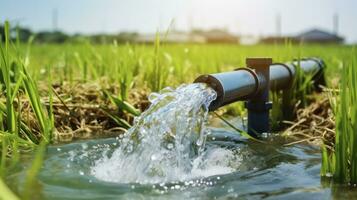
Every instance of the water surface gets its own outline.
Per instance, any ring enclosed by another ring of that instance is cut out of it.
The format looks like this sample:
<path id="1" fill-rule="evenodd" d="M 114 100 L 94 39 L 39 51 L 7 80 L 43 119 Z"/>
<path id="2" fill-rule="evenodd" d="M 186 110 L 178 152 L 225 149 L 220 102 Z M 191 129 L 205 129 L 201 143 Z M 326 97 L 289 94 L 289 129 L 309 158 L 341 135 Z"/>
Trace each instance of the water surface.
<path id="1" fill-rule="evenodd" d="M 240 137 L 237 133 L 226 127 L 217 128 L 207 127 L 208 115 L 208 106 L 216 97 L 216 93 L 210 88 L 203 84 L 190 84 L 181 86 L 176 89 L 167 88 L 158 93 L 153 93 L 149 98 L 151 105 L 141 116 L 135 119 L 133 127 L 124 134 L 117 138 L 99 139 L 77 142 L 61 145 L 54 145 L 49 147 L 38 177 L 38 187 L 34 188 L 39 196 L 35 199 L 218 199 L 299 199 L 303 198 L 314 199 L 326 199 L 336 195 L 336 189 L 331 190 L 327 183 L 321 185 L 320 174 L 320 150 L 316 147 L 305 144 L 290 146 L 285 146 L 285 138 L 269 135 L 264 142 L 251 141 Z M 31 163 L 31 159 L 24 157 L 22 162 L 7 180 L 15 191 L 21 193 L 26 171 Z"/>
<path id="2" fill-rule="evenodd" d="M 124 183 L 112 181 L 100 180 L 91 172 L 97 161 L 105 154 L 110 155 L 120 145 L 116 138 L 85 141 L 49 147 L 45 160 L 44 165 L 39 174 L 39 180 L 42 190 L 42 199 L 144 199 L 197 199 L 234 198 L 239 197 L 243 199 L 298 199 L 302 198 L 315 199 L 328 199 L 332 195 L 329 187 L 324 188 L 320 180 L 320 152 L 318 148 L 307 145 L 298 145 L 286 147 L 281 145 L 281 139 L 277 138 L 267 144 L 263 144 L 234 137 L 235 142 L 212 140 L 206 143 L 209 149 L 228 149 L 236 154 L 239 164 L 234 172 L 222 174 L 215 166 L 206 168 L 207 172 L 202 171 L 200 177 L 179 181 L 143 184 L 139 183 Z M 22 169 L 9 178 L 16 179 L 19 186 L 25 174 L 24 168 L 28 167 L 30 162 L 23 164 Z M 213 128 L 212 133 L 227 134 L 236 134 L 226 129 Z"/>

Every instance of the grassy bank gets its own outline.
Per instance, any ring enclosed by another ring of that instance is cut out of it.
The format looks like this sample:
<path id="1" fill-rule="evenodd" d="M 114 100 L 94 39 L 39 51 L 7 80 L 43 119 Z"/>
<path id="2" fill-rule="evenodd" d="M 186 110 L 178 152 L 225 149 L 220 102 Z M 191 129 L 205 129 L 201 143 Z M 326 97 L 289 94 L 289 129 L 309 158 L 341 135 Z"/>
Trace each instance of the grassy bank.
<path id="1" fill-rule="evenodd" d="M 116 127 L 128 128 L 134 116 L 147 107 L 147 94 L 153 91 L 157 91 L 167 86 L 176 86 L 183 83 L 190 83 L 200 74 L 232 70 L 240 66 L 245 66 L 245 58 L 264 55 L 272 57 L 276 61 L 282 62 L 291 60 L 297 57 L 320 56 L 327 64 L 327 76 L 333 75 L 329 79 L 329 85 L 336 85 L 340 71 L 339 66 L 342 61 L 351 59 L 350 51 L 353 47 L 345 46 L 316 46 L 268 45 L 249 46 L 221 45 L 172 44 L 150 45 L 120 45 L 112 44 L 95 46 L 88 44 L 32 45 L 19 44 L 17 48 L 10 47 L 8 51 L 10 82 L 18 91 L 12 100 L 18 105 L 14 111 L 21 109 L 23 124 L 28 126 L 34 132 L 39 135 L 53 123 L 54 138 L 61 138 L 65 140 L 89 136 L 102 130 L 110 130 Z M 243 110 L 239 103 L 224 109 L 229 109 L 231 114 L 241 114 Z M 22 69 L 16 66 L 21 65 L 29 79 L 18 75 L 17 70 Z M 23 80 L 29 80 L 33 87 L 23 85 Z M 44 105 L 35 109 L 31 106 L 40 104 Z M 42 119 L 50 119 L 54 121 L 45 123 Z M 3 94 L 3 101 L 10 96 Z M 26 91 L 34 91 L 29 96 Z M 113 129 L 119 133 L 122 129 Z"/>

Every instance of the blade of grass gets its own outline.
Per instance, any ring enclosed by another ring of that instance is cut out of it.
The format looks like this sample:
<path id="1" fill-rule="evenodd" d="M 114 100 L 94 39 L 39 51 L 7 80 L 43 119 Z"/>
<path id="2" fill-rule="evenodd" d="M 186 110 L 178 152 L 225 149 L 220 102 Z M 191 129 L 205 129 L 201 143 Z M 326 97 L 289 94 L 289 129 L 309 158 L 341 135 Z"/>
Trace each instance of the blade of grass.
<path id="1" fill-rule="evenodd" d="M 231 123 L 223 117 L 216 112 L 212 112 L 220 119 L 230 127 L 236 131 L 243 136 L 249 139 L 251 139 L 257 142 L 264 143 L 265 143 L 265 142 L 254 137 L 250 135 L 245 131 L 241 129 L 238 128 Z"/>
<path id="2" fill-rule="evenodd" d="M 117 106 L 119 110 L 128 112 L 129 113 L 135 116 L 139 116 L 141 113 L 140 111 L 127 102 L 120 99 L 110 94 L 109 93 L 109 92 L 104 90 L 104 92 L 108 98 L 109 98 L 111 102 Z"/>
<path id="3" fill-rule="evenodd" d="M 131 126 L 128 122 L 120 118 L 119 117 L 112 114 L 104 108 L 101 108 L 103 112 L 107 115 L 121 127 L 126 128 L 124 129 L 129 129 Z"/>
<path id="4" fill-rule="evenodd" d="M 39 171 L 41 168 L 43 164 L 43 160 L 46 152 L 46 145 L 47 143 L 44 139 L 37 148 L 35 156 L 31 166 L 27 171 L 26 175 L 26 179 L 24 185 L 24 190 L 22 194 L 22 198 L 24 199 L 28 199 L 39 198 L 40 193 L 41 195 L 40 188 L 37 178 Z"/>
<path id="5" fill-rule="evenodd" d="M 0 199 L 7 200 L 19 200 L 19 199 L 7 186 L 2 179 L 1 177 L 0 179 Z"/>

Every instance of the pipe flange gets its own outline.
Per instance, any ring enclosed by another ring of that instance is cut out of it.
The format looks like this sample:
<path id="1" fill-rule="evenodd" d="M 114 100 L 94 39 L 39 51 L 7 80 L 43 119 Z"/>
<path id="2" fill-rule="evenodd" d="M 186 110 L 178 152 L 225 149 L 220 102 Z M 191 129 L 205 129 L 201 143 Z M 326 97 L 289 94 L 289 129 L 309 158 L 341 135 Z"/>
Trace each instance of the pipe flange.
<path id="1" fill-rule="evenodd" d="M 241 67 L 233 70 L 235 71 L 244 70 L 249 72 L 250 73 L 251 73 L 254 78 L 256 85 L 255 83 L 255 88 L 253 93 L 250 95 L 245 96 L 244 98 L 248 99 L 249 98 L 253 97 L 257 94 L 259 93 L 260 83 L 258 75 L 253 69 L 246 67 Z"/>
<path id="2" fill-rule="evenodd" d="M 300 60 L 305 61 L 312 61 L 316 62 L 320 69 L 319 71 L 323 70 L 324 68 L 324 63 L 321 62 L 321 59 L 314 57 L 311 57 L 307 58 L 303 58 Z"/>
<path id="3" fill-rule="evenodd" d="M 312 57 L 308 58 L 303 58 L 299 60 L 301 61 L 312 61 L 316 63 L 318 65 L 319 69 L 314 75 L 312 78 L 313 78 L 315 87 L 317 91 L 321 92 L 323 90 L 318 86 L 321 85 L 326 85 L 326 81 L 324 76 L 324 72 L 325 64 L 323 60 L 315 57 Z M 299 62 L 300 61 L 297 59 L 292 60 L 295 62 Z M 295 68 L 297 67 L 294 63 L 292 64 L 296 67 Z"/>
<path id="4" fill-rule="evenodd" d="M 324 72 L 326 64 L 325 64 L 323 60 L 316 57 L 309 57 L 311 58 L 306 58 L 306 60 L 310 60 L 316 62 L 318 65 L 320 69 L 319 70 L 313 77 L 315 81 L 314 83 L 315 87 L 318 92 L 322 92 L 322 88 L 319 86 L 321 85 L 325 86 L 326 85 L 326 81 L 324 76 Z"/>
<path id="5" fill-rule="evenodd" d="M 324 68 L 325 64 L 321 59 L 314 57 L 309 57 L 309 58 L 293 59 L 293 62 L 306 61 L 312 61 L 316 63 L 317 63 L 317 64 L 319 67 L 319 71 L 322 71 Z"/>
<path id="6" fill-rule="evenodd" d="M 294 79 L 294 73 L 287 64 L 283 63 L 281 63 L 277 62 L 279 63 L 274 63 L 271 65 L 280 65 L 287 69 L 287 70 L 289 73 L 289 78 L 290 76 L 289 81 L 289 85 L 286 87 L 289 88 L 292 86 Z"/>

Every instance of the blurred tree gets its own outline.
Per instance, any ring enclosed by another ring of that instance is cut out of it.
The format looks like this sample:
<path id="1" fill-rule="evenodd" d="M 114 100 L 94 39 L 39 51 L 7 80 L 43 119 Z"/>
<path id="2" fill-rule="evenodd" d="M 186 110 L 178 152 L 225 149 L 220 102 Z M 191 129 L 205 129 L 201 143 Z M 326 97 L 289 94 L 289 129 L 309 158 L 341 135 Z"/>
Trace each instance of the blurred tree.
<path id="1" fill-rule="evenodd" d="M 17 31 L 19 39 L 21 42 L 25 42 L 29 40 L 27 39 L 29 39 L 31 35 L 33 35 L 32 31 L 30 29 L 18 27 L 19 28 L 17 28 L 14 30 L 11 31 Z M 17 33 L 16 35 L 15 37 L 17 37 Z M 14 39 L 16 38 L 12 38 Z"/>
<path id="2" fill-rule="evenodd" d="M 5 40 L 4 33 L 4 28 L 3 24 L 0 24 L 0 42 L 3 42 Z"/>
<path id="3" fill-rule="evenodd" d="M 31 35 L 36 35 L 35 42 L 40 43 L 62 43 L 66 42 L 75 43 L 82 43 L 88 41 L 95 43 L 105 44 L 112 43 L 116 41 L 119 43 L 134 42 L 139 35 L 138 33 L 134 32 L 123 32 L 116 34 L 104 34 L 84 35 L 80 34 L 68 35 L 66 33 L 59 31 L 43 31 L 36 33 L 32 32 L 30 29 L 18 26 L 15 28 L 11 29 L 11 40 L 15 40 L 17 36 L 21 42 L 27 42 Z M 0 41 L 5 41 L 4 32 L 4 25 L 0 23 Z"/>
<path id="4" fill-rule="evenodd" d="M 36 36 L 35 41 L 41 43 L 63 43 L 67 41 L 67 40 L 71 37 L 66 34 L 62 32 L 58 31 L 51 32 L 49 31 L 43 31 L 36 34 Z"/>
<path id="5" fill-rule="evenodd" d="M 133 42 L 139 35 L 138 33 L 134 32 L 122 32 L 117 35 L 115 36 L 114 37 L 118 43 Z"/>
<path id="6" fill-rule="evenodd" d="M 27 42 L 31 35 L 33 35 L 32 31 L 29 29 L 18 26 L 14 28 L 11 28 L 10 33 L 11 40 L 13 40 L 17 39 L 18 36 L 21 42 Z M 2 24 L 0 24 L 0 41 L 4 42 L 5 38 L 5 32 L 4 25 Z"/>

